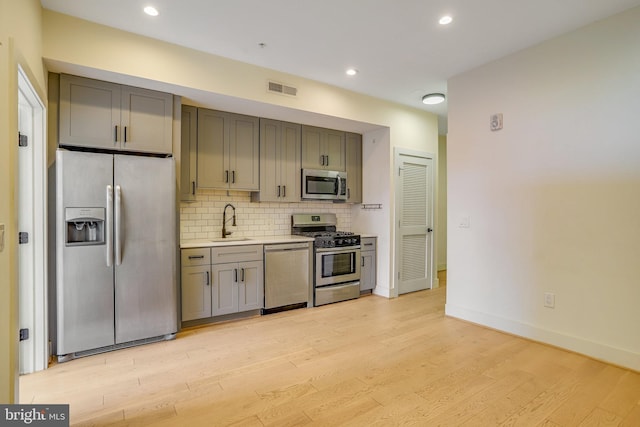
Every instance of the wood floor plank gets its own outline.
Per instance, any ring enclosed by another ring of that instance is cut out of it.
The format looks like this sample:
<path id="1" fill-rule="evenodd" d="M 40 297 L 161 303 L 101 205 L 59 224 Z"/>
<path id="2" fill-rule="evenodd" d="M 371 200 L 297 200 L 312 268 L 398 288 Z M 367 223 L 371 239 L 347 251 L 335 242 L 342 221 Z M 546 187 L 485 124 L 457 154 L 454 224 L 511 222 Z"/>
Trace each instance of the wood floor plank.
<path id="1" fill-rule="evenodd" d="M 584 420 L 577 425 L 580 427 L 598 427 L 615 426 L 619 426 L 622 420 L 621 418 L 614 413 L 604 410 L 600 408 L 594 408 L 588 415 Z"/>
<path id="2" fill-rule="evenodd" d="M 560 425 L 578 425 L 598 408 L 605 413 L 610 413 L 597 407 L 619 381 L 626 371 L 616 367 L 608 366 L 587 382 L 578 390 L 560 407 L 547 418 Z"/>
<path id="3" fill-rule="evenodd" d="M 116 351 L 53 365 L 46 371 L 20 377 L 20 401 L 32 403 L 70 403 L 71 425 L 130 426 L 343 426 L 447 425 L 486 426 L 509 425 L 540 426 L 607 425 L 640 426 L 640 374 L 612 366 L 572 353 L 444 316 L 445 288 L 408 294 L 390 300 L 373 295 L 346 302 L 182 330 L 175 340 Z"/>
<path id="4" fill-rule="evenodd" d="M 640 373 L 626 371 L 615 386 L 603 400 L 599 405 L 600 408 L 615 413 L 623 418 L 627 416 L 632 410 L 637 408 L 640 403 Z"/>
<path id="5" fill-rule="evenodd" d="M 620 427 L 629 427 L 636 426 L 634 427 L 640 426 L 640 403 L 633 408 L 631 410 L 623 420 L 620 425 Z"/>

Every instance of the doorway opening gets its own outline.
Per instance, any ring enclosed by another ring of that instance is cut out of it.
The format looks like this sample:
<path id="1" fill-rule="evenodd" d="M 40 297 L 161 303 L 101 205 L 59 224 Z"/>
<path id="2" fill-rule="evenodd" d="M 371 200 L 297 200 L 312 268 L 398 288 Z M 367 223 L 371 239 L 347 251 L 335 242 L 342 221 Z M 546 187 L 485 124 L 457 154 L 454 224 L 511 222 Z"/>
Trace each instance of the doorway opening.
<path id="1" fill-rule="evenodd" d="M 18 255 L 19 313 L 20 342 L 19 349 L 19 373 L 24 374 L 46 369 L 48 361 L 47 296 L 47 267 L 46 234 L 47 206 L 46 141 L 45 107 L 23 69 L 19 65 L 18 70 L 18 127 L 19 131 L 18 166 L 18 191 L 17 195 L 19 240 Z"/>

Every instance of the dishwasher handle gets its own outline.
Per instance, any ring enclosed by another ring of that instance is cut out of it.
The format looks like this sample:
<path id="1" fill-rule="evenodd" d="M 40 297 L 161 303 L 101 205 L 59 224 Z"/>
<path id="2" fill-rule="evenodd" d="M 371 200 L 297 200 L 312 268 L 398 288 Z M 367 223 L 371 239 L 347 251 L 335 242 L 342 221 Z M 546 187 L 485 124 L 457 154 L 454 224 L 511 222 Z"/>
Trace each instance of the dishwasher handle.
<path id="1" fill-rule="evenodd" d="M 264 252 L 284 251 L 297 250 L 301 250 L 309 249 L 309 242 L 304 243 L 294 243 L 280 244 L 264 245 Z"/>

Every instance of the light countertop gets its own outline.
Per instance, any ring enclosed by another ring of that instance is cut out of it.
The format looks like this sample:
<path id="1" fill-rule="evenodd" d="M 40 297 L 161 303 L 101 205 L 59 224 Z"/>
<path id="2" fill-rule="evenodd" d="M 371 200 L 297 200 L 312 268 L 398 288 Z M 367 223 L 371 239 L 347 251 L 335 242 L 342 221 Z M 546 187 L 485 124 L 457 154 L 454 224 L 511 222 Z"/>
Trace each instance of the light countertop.
<path id="1" fill-rule="evenodd" d="M 180 249 L 209 247 L 234 246 L 260 244 L 297 243 L 302 242 L 313 242 L 315 239 L 307 237 L 294 235 L 285 235 L 281 236 L 270 236 L 248 237 L 231 237 L 224 239 L 220 238 L 212 239 L 197 239 L 180 241 Z"/>

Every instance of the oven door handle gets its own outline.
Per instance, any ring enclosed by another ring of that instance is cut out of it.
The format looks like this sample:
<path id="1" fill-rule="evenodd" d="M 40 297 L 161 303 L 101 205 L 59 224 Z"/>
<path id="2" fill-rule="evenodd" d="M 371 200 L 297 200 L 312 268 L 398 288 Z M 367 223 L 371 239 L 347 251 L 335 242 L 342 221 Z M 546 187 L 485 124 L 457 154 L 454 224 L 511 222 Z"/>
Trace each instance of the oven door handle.
<path id="1" fill-rule="evenodd" d="M 361 249 L 361 245 L 357 245 L 355 246 L 340 247 L 324 248 L 316 248 L 315 251 L 317 253 L 329 254 L 334 253 L 342 253 Z"/>

